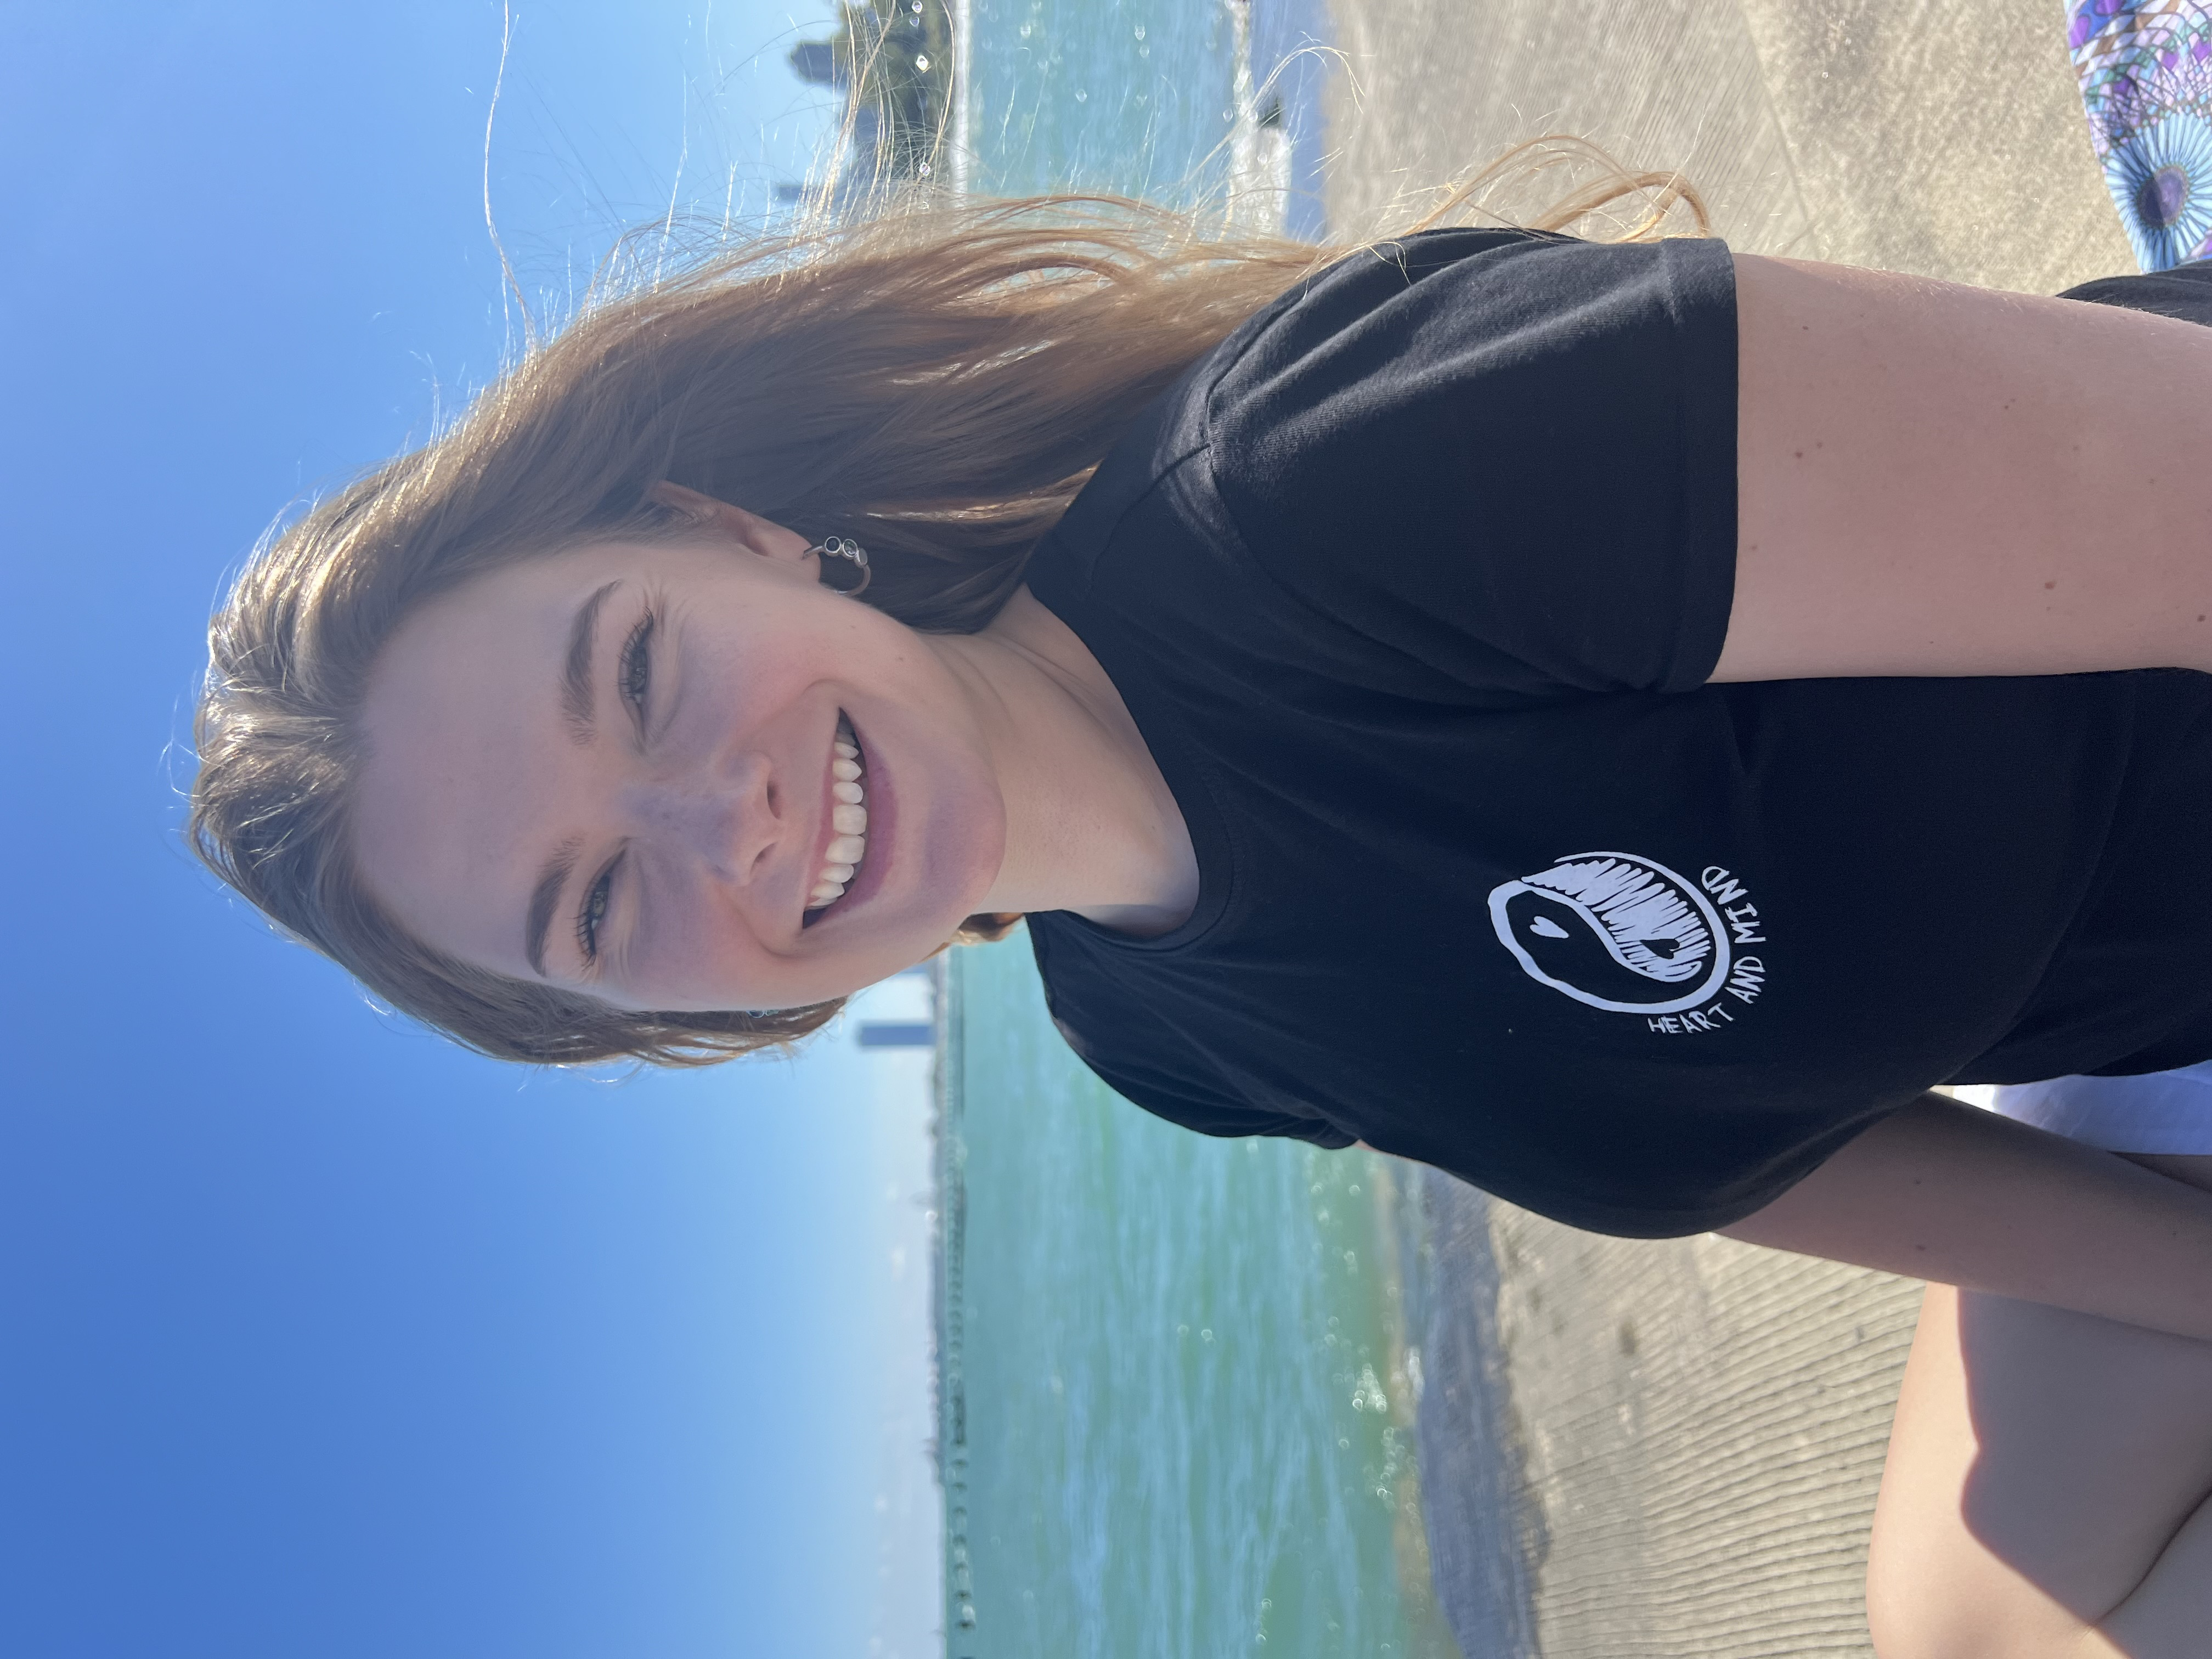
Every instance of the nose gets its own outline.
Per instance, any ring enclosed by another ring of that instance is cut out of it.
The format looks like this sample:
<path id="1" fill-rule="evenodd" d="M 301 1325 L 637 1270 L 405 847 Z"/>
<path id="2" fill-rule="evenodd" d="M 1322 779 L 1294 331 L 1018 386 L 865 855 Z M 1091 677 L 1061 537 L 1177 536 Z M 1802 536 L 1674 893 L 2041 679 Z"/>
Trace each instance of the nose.
<path id="1" fill-rule="evenodd" d="M 719 882 L 742 885 L 766 869 L 777 846 L 791 829 L 782 810 L 784 804 L 764 757 L 747 755 L 726 757 L 709 771 L 695 770 L 638 778 L 623 788 L 624 813 L 635 833 Z"/>

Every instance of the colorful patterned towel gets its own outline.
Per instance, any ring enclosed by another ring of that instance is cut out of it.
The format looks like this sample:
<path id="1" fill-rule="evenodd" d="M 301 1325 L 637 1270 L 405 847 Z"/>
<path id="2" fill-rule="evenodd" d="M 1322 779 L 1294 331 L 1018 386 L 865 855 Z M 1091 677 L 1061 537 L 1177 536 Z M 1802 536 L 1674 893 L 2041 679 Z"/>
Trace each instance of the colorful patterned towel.
<path id="1" fill-rule="evenodd" d="M 2098 156 L 2142 270 L 2156 271 L 2212 255 L 2212 15 L 2195 0 L 2068 0 L 2069 46 Z"/>

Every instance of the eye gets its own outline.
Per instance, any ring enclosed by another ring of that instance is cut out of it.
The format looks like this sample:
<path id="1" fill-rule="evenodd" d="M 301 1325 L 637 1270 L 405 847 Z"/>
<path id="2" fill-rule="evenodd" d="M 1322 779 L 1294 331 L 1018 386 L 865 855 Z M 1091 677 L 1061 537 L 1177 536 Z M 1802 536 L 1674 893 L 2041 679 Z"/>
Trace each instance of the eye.
<path id="1" fill-rule="evenodd" d="M 651 678 L 651 642 L 657 619 L 649 611 L 641 617 L 624 642 L 618 659 L 617 672 L 618 690 L 624 701 L 629 704 L 641 727 L 644 722 Z"/>
<path id="2" fill-rule="evenodd" d="M 599 953 L 598 928 L 607 913 L 615 866 L 610 865 L 590 888 L 577 915 L 576 938 L 580 954 L 587 964 L 595 962 Z"/>

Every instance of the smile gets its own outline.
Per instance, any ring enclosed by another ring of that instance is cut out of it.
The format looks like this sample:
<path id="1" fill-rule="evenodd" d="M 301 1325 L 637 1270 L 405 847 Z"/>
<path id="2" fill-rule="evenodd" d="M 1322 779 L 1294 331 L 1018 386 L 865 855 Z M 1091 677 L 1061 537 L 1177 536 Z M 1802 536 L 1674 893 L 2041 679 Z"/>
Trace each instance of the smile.
<path id="1" fill-rule="evenodd" d="M 811 921 L 843 896 L 866 855 L 867 817 L 860 750 L 850 723 L 841 711 L 829 766 L 831 828 L 836 834 L 823 849 L 823 862 L 807 899 L 806 916 Z"/>

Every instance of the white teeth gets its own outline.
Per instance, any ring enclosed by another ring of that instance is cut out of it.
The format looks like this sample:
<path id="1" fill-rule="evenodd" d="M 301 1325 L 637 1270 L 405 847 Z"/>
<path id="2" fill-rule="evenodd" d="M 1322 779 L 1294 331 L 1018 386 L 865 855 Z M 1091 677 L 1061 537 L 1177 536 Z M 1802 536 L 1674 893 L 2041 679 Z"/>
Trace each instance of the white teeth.
<path id="1" fill-rule="evenodd" d="M 859 749 L 841 722 L 830 765 L 831 827 L 836 835 L 824 850 L 825 863 L 807 900 L 807 909 L 819 909 L 842 896 L 865 852 L 867 817 Z"/>

